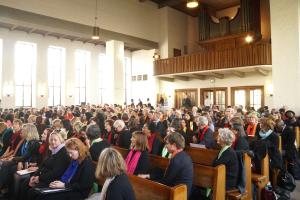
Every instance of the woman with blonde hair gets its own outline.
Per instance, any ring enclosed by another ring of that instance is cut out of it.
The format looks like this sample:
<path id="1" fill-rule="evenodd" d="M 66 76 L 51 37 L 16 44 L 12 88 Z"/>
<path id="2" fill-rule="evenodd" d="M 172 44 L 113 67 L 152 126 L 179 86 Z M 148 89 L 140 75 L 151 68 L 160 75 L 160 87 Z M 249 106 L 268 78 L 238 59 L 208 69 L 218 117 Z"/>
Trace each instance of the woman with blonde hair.
<path id="1" fill-rule="evenodd" d="M 135 197 L 133 189 L 126 173 L 126 164 L 121 154 L 116 150 L 112 148 L 106 148 L 101 154 L 99 158 L 96 171 L 96 178 L 102 180 L 106 182 L 104 182 L 100 196 L 100 200 L 135 200 Z"/>
<path id="2" fill-rule="evenodd" d="M 140 131 L 135 131 L 132 135 L 130 149 L 125 161 L 127 166 L 127 173 L 129 174 L 133 174 L 135 175 L 148 173 L 149 163 L 148 142 L 146 135 L 142 134 L 144 133 Z"/>
<path id="3" fill-rule="evenodd" d="M 28 123 L 23 125 L 21 134 L 21 138 L 25 140 L 24 141 L 20 148 L 20 151 L 13 157 L 11 157 L 2 163 L 2 166 L 0 170 L 0 189 L 2 189 L 4 185 L 10 185 L 13 180 L 13 175 L 17 170 L 21 170 L 27 167 L 28 163 L 37 163 L 39 156 L 39 152 L 38 152 L 40 144 L 39 143 L 39 135 L 36 126 L 33 124 Z"/>
<path id="4" fill-rule="evenodd" d="M 89 154 L 89 150 L 83 142 L 77 138 L 70 138 L 65 142 L 65 147 L 71 159 L 71 163 L 60 178 L 54 181 L 49 184 L 50 189 L 64 189 L 61 191 L 56 193 L 42 194 L 36 191 L 40 190 L 29 191 L 27 198 L 30 199 L 39 199 L 43 200 L 54 199 L 63 199 L 82 200 L 88 197 L 93 184 L 95 178 L 94 174 L 95 170 L 94 165 L 91 160 Z"/>

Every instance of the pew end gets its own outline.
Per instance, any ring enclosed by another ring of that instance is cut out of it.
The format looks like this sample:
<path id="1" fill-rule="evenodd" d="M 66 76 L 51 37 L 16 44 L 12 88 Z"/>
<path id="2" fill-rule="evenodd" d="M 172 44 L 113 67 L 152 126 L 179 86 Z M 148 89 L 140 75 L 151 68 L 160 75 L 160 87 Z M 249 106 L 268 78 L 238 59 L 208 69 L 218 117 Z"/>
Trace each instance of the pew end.
<path id="1" fill-rule="evenodd" d="M 128 175 L 129 178 L 131 183 L 137 200 L 187 200 L 187 189 L 186 185 L 181 184 L 173 187 L 170 187 L 150 180 L 141 178 L 137 176 L 132 175 Z"/>

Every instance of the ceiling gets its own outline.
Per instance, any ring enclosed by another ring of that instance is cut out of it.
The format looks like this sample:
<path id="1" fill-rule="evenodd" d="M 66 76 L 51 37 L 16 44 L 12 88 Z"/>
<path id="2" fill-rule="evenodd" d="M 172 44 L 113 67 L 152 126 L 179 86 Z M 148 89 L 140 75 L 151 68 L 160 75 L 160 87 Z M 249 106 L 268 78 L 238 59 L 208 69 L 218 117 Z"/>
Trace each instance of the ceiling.
<path id="1" fill-rule="evenodd" d="M 198 0 L 200 4 L 201 5 L 196 8 L 192 9 L 186 7 L 186 0 L 150 0 L 153 2 L 157 3 L 159 8 L 164 8 L 162 7 L 168 6 L 185 13 L 187 14 L 195 17 L 199 15 L 200 8 L 204 6 L 216 11 L 235 6 L 240 4 L 240 0 Z M 145 0 L 140 0 L 140 2 L 143 2 L 147 0 Z"/>

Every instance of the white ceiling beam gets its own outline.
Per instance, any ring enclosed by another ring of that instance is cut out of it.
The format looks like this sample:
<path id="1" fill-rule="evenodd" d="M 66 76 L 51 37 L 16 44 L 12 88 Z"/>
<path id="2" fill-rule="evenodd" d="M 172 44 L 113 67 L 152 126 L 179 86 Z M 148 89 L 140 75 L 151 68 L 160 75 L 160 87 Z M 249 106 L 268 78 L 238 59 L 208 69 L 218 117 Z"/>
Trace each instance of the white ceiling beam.
<path id="1" fill-rule="evenodd" d="M 205 75 L 195 74 L 191 74 L 191 77 L 197 79 L 201 80 L 205 80 L 206 78 L 206 76 Z"/>
<path id="2" fill-rule="evenodd" d="M 244 72 L 236 71 L 232 71 L 232 74 L 236 76 L 241 78 L 245 77 L 245 73 Z"/>
<path id="3" fill-rule="evenodd" d="M 174 75 L 173 78 L 176 79 L 183 81 L 189 81 L 189 77 L 178 75 Z"/>
<path id="4" fill-rule="evenodd" d="M 162 77 L 158 77 L 159 80 L 164 81 L 170 82 L 174 82 L 174 78 Z"/>
<path id="5" fill-rule="evenodd" d="M 216 73 L 212 73 L 212 76 L 219 79 L 224 79 L 224 74 Z"/>
<path id="6" fill-rule="evenodd" d="M 263 76 L 268 76 L 268 71 L 261 68 L 256 68 L 256 72 L 257 72 Z"/>

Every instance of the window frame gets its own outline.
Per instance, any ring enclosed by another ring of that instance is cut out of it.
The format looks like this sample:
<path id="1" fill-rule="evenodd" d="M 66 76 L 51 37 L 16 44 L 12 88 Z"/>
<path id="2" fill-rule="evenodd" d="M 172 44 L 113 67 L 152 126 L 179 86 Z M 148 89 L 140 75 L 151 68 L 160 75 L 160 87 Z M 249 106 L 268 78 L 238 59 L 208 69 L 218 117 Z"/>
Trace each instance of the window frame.
<path id="1" fill-rule="evenodd" d="M 214 87 L 210 88 L 200 88 L 200 105 L 204 105 L 205 98 L 204 95 L 205 92 L 213 92 L 213 105 L 216 105 L 216 92 L 219 91 L 224 91 L 225 93 L 225 109 L 228 105 L 228 88 L 226 87 Z M 217 107 L 219 105 L 218 103 Z"/>
<path id="2" fill-rule="evenodd" d="M 238 90 L 245 90 L 245 99 L 246 103 L 245 101 L 245 106 L 250 106 L 250 101 L 251 103 L 250 96 L 250 90 L 254 90 L 258 89 L 261 90 L 261 107 L 265 106 L 264 91 L 264 87 L 263 85 L 260 85 L 256 86 L 243 86 L 231 87 L 231 105 L 234 106 L 235 106 L 235 91 Z"/>

